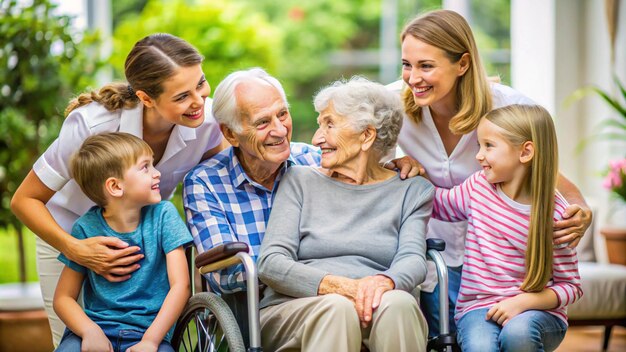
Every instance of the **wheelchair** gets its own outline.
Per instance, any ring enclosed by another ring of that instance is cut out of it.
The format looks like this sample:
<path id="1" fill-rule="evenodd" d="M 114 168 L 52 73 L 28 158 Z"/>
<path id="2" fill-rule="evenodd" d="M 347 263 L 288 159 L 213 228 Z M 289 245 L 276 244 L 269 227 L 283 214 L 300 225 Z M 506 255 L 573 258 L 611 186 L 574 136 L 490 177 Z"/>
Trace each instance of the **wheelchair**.
<path id="1" fill-rule="evenodd" d="M 248 244 L 241 242 L 234 242 L 221 245 L 198 255 L 195 259 L 195 266 L 201 274 L 207 274 L 234 265 L 243 264 L 246 274 L 246 281 L 247 289 L 246 298 L 248 310 L 247 325 L 249 338 L 248 345 L 244 342 L 240 327 L 242 321 L 238 322 L 229 305 L 217 294 L 210 292 L 202 292 L 193 294 L 178 321 L 175 328 L 172 340 L 172 345 L 175 351 L 220 352 L 262 352 L 259 312 L 259 284 L 256 265 L 248 253 Z M 448 317 L 448 280 L 447 267 L 443 258 L 439 252 L 445 250 L 445 241 L 438 239 L 427 239 L 427 257 L 435 263 L 440 291 L 439 299 L 440 303 L 439 311 L 440 317 Z M 439 319 L 440 335 L 428 340 L 427 351 L 458 351 L 455 335 L 449 333 L 449 324 L 448 319 Z M 202 275 L 202 286 L 205 290 L 208 286 Z M 188 260 L 193 271 L 193 260 Z M 191 254 L 188 259 L 194 258 Z"/>

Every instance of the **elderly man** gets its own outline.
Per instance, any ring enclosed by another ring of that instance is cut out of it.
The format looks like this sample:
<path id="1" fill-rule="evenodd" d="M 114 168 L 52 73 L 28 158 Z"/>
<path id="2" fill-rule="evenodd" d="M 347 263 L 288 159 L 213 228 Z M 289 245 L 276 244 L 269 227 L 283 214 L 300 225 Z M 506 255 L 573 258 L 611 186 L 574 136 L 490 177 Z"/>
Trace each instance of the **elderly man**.
<path id="1" fill-rule="evenodd" d="M 218 122 L 225 138 L 232 146 L 194 168 L 184 179 L 184 205 L 188 224 L 198 251 L 202 252 L 224 243 L 239 241 L 247 243 L 251 249 L 251 255 L 256 261 L 265 231 L 277 186 L 286 169 L 293 165 L 303 165 L 320 166 L 320 152 L 318 148 L 302 143 L 291 143 L 292 122 L 285 93 L 279 81 L 259 68 L 233 72 L 221 82 L 215 90 L 212 109 L 213 115 Z M 245 278 L 242 264 L 210 274 L 208 280 L 212 290 L 219 293 L 233 293 L 245 290 Z M 404 158 L 395 161 L 404 176 L 415 176 L 419 170 L 413 160 Z"/>
<path id="2" fill-rule="evenodd" d="M 184 179 L 184 203 L 188 225 L 193 235 L 198 251 L 202 252 L 224 243 L 238 241 L 245 242 L 250 246 L 253 259 L 257 257 L 264 234 L 274 196 L 274 191 L 287 167 L 294 165 L 319 165 L 320 154 L 318 149 L 304 143 L 291 143 L 292 122 L 285 93 L 280 83 L 260 68 L 235 72 L 226 77 L 217 87 L 214 96 L 212 110 L 226 139 L 232 146 L 194 168 Z M 210 286 L 215 292 L 230 293 L 245 290 L 245 280 L 242 264 L 212 274 L 208 277 Z"/>

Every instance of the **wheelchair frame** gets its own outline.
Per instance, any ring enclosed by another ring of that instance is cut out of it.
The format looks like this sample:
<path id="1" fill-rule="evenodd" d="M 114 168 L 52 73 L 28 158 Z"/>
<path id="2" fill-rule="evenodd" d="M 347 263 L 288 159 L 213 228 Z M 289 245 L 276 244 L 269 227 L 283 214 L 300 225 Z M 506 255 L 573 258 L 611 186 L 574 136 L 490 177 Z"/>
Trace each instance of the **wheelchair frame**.
<path id="1" fill-rule="evenodd" d="M 250 347 L 246 351 L 251 352 L 262 352 L 259 304 L 259 285 L 256 265 L 248 252 L 248 245 L 242 242 L 233 242 L 218 246 L 195 257 L 195 267 L 204 275 L 234 265 L 243 264 L 246 274 L 249 336 Z M 440 335 L 428 341 L 427 350 L 431 350 L 452 352 L 456 344 L 455 335 L 449 333 L 449 323 L 447 317 L 449 308 L 448 299 L 448 269 L 440 252 L 445 249 L 445 241 L 438 239 L 427 239 L 427 257 L 434 262 L 437 270 L 438 284 L 440 285 L 439 308 L 440 317 L 439 322 Z M 204 294 L 204 292 L 196 294 L 192 275 L 192 287 L 193 297 Z M 180 336 L 174 336 L 173 341 L 180 341 Z M 177 325 L 175 334 L 182 333 Z M 198 331 L 198 340 L 206 340 L 200 336 Z M 194 265 L 190 263 L 190 270 L 194 270 Z M 203 309 L 210 310 L 209 306 Z M 214 296 L 221 300 L 220 296 Z M 180 346 L 174 346 L 176 350 Z M 187 323 L 179 320 L 180 323 Z M 213 348 L 208 351 L 215 351 Z"/>

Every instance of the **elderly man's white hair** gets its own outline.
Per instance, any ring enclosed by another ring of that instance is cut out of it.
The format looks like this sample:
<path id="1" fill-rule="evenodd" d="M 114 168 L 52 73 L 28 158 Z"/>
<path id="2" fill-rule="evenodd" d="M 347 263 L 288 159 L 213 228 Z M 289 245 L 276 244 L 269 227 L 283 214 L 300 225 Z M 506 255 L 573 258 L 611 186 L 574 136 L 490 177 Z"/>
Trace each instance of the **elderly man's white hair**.
<path id="1" fill-rule="evenodd" d="M 314 98 L 314 107 L 318 113 L 327 108 L 331 103 L 336 113 L 346 118 L 355 131 L 362 132 L 370 125 L 376 129 L 376 139 L 372 147 L 382 156 L 395 146 L 405 112 L 398 93 L 389 90 L 379 83 L 372 82 L 360 76 L 355 76 L 348 80 L 339 80 L 321 89 Z"/>
<path id="2" fill-rule="evenodd" d="M 242 127 L 241 121 L 244 116 L 237 103 L 237 98 L 235 92 L 238 85 L 245 82 L 258 81 L 266 83 L 276 88 L 288 108 L 288 104 L 285 92 L 282 86 L 278 80 L 270 75 L 264 70 L 258 67 L 245 70 L 236 71 L 230 74 L 219 83 L 214 93 L 212 107 L 212 113 L 218 123 L 226 125 L 229 129 L 236 133 L 242 133 Z"/>

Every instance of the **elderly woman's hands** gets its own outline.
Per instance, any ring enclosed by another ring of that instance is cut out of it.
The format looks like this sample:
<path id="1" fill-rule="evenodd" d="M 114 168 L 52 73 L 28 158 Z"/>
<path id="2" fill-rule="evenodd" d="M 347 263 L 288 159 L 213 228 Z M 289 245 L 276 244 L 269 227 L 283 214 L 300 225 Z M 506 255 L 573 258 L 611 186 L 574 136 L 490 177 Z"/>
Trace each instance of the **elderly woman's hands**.
<path id="1" fill-rule="evenodd" d="M 357 280 L 357 289 L 356 298 L 354 299 L 355 305 L 359 319 L 363 328 L 367 327 L 371 321 L 372 317 L 373 311 L 377 309 L 380 304 L 383 294 L 388 291 L 393 290 L 394 286 L 394 282 L 388 277 L 381 275 L 377 275 L 373 276 L 368 276 Z"/>
<path id="2" fill-rule="evenodd" d="M 379 306 L 384 293 L 394 289 L 395 285 L 391 279 L 383 275 L 368 276 L 357 280 L 335 275 L 327 275 L 322 280 L 318 289 L 318 294 L 322 295 L 327 294 L 339 294 L 351 300 L 354 304 L 360 321 L 363 328 L 367 327 L 371 321 L 373 312 Z"/>
<path id="3" fill-rule="evenodd" d="M 563 215 L 563 219 L 555 222 L 554 229 L 554 242 L 557 246 L 558 244 L 569 243 L 568 248 L 574 248 L 578 245 L 587 229 L 591 225 L 592 219 L 592 214 L 591 210 L 582 207 L 576 204 L 573 204 L 567 207 Z"/>

